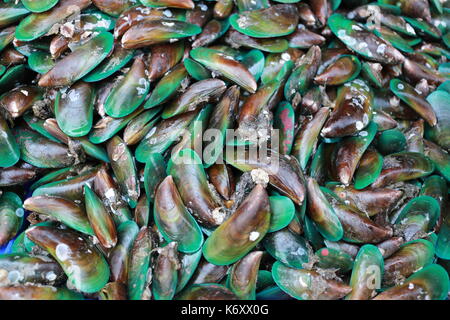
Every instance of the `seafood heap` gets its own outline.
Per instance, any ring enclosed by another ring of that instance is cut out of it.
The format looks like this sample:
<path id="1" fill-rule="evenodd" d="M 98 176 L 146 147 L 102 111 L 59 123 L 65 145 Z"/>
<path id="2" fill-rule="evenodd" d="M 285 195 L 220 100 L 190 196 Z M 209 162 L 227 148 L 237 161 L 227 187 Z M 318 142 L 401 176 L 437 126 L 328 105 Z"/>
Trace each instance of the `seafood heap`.
<path id="1" fill-rule="evenodd" d="M 0 5 L 0 299 L 73 299 L 138 300 L 281 299 L 440 300 L 448 298 L 450 262 L 450 217 L 449 208 L 450 154 L 450 0 L 440 0 L 266 0 L 5 0 Z"/>

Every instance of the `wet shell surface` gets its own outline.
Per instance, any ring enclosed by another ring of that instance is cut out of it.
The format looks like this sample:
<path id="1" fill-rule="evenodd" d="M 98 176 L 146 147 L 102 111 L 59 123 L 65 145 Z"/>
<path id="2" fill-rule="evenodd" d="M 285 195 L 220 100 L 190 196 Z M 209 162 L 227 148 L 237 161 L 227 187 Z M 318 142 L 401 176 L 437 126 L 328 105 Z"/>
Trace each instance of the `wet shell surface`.
<path id="1" fill-rule="evenodd" d="M 448 300 L 450 263 L 450 0 L 345 0 L 10 0 L 0 4 L 0 300 L 428 300 Z"/>

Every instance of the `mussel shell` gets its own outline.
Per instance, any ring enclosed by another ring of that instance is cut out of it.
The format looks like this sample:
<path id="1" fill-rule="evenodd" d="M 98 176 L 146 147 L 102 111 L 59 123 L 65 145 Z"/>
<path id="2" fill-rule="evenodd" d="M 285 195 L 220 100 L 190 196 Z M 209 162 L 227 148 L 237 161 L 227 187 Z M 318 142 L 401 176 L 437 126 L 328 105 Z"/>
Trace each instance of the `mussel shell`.
<path id="1" fill-rule="evenodd" d="M 100 252 L 91 244 L 77 233 L 68 229 L 64 230 L 51 227 L 40 226 L 31 228 L 26 231 L 26 235 L 34 242 L 49 252 L 61 266 L 68 277 L 70 282 L 79 290 L 87 293 L 99 291 L 107 283 L 110 273 L 108 264 Z"/>
<path id="2" fill-rule="evenodd" d="M 261 185 L 257 185 L 237 209 L 235 213 L 218 227 L 207 239 L 203 247 L 203 254 L 208 261 L 217 265 L 228 265 L 238 260 L 258 244 L 264 237 L 268 230 L 270 222 L 270 208 L 267 193 Z"/>

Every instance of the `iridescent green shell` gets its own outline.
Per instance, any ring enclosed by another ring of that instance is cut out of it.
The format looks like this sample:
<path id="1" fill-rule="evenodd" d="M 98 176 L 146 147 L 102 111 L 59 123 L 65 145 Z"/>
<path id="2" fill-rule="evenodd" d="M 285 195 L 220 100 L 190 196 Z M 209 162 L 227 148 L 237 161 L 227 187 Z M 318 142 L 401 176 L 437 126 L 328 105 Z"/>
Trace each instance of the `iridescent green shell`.
<path id="1" fill-rule="evenodd" d="M 21 1 L 25 8 L 33 12 L 44 12 L 50 9 L 57 4 L 59 0 L 21 0 Z"/>
<path id="2" fill-rule="evenodd" d="M 282 4 L 280 5 L 274 5 L 268 8 L 250 11 L 240 12 L 242 13 L 230 15 L 230 22 L 233 27 L 240 32 L 252 37 L 261 38 L 279 37 L 292 33 L 295 29 L 298 22 L 298 12 L 296 6 Z"/>
<path id="3" fill-rule="evenodd" d="M 262 243 L 267 251 L 271 256 L 285 265 L 294 268 L 303 268 L 303 265 L 309 261 L 309 249 L 307 243 L 304 238 L 293 233 L 287 228 L 267 234 Z"/>
<path id="4" fill-rule="evenodd" d="M 60 129 L 67 135 L 71 137 L 79 137 L 84 136 L 90 132 L 92 126 L 94 109 L 94 103 L 96 98 L 95 89 L 87 83 L 79 82 L 78 83 L 69 88 L 64 94 L 58 91 L 55 98 L 54 107 L 57 122 Z"/>
<path id="5" fill-rule="evenodd" d="M 295 213 L 295 207 L 293 202 L 288 197 L 282 196 L 271 196 L 269 198 L 271 210 L 271 217 L 270 226 L 268 232 L 272 232 L 277 231 L 284 228 L 291 222 L 294 217 Z"/>

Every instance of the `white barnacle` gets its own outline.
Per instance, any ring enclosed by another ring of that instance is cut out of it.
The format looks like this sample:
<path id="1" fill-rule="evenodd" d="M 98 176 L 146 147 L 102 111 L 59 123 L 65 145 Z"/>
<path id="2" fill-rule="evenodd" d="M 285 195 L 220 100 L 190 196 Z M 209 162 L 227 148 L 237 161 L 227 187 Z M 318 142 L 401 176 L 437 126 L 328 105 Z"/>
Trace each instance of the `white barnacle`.
<path id="1" fill-rule="evenodd" d="M 368 46 L 366 42 L 360 42 L 358 45 L 359 49 L 362 50 L 366 49 Z"/>
<path id="2" fill-rule="evenodd" d="M 20 272 L 21 271 L 15 270 L 10 270 L 8 274 L 8 280 L 12 283 L 16 283 L 23 279 L 23 277 Z"/>
<path id="3" fill-rule="evenodd" d="M 346 37 L 347 35 L 346 36 L 346 31 L 344 29 L 340 29 L 337 33 L 338 37 Z"/>
<path id="4" fill-rule="evenodd" d="M 281 58 L 285 61 L 289 61 L 291 58 L 290 54 L 286 52 L 284 52 L 281 56 Z"/>
<path id="5" fill-rule="evenodd" d="M 255 241 L 259 238 L 260 234 L 260 233 L 256 231 L 252 231 L 249 235 L 249 240 L 251 241 Z"/>
<path id="6" fill-rule="evenodd" d="M 369 118 L 367 114 L 364 114 L 363 117 L 363 122 L 366 126 L 369 122 Z"/>
<path id="7" fill-rule="evenodd" d="M 60 261 L 64 261 L 68 259 L 70 254 L 70 249 L 66 244 L 62 243 L 61 243 L 57 245 L 55 251 L 56 256 Z"/>
<path id="8" fill-rule="evenodd" d="M 163 15 L 167 17 L 171 17 L 173 16 L 173 12 L 172 14 L 171 10 L 167 9 L 163 11 Z"/>
<path id="9" fill-rule="evenodd" d="M 173 22 L 168 22 L 164 21 L 161 23 L 165 26 L 170 27 L 172 27 L 176 24 Z"/>
<path id="10" fill-rule="evenodd" d="M 245 29 L 243 28 L 247 28 L 249 25 L 250 24 L 248 18 L 246 16 L 242 16 L 238 18 L 237 21 L 239 27 Z"/>
<path id="11" fill-rule="evenodd" d="M 258 184 L 263 184 L 261 185 L 266 186 L 269 181 L 269 176 L 267 172 L 264 170 L 259 168 L 257 169 L 253 169 L 251 172 L 251 177 L 254 182 Z"/>
<path id="12" fill-rule="evenodd" d="M 25 216 L 24 215 L 24 210 L 21 208 L 17 208 L 15 212 L 16 216 L 21 217 Z"/>
<path id="13" fill-rule="evenodd" d="M 406 31 L 412 35 L 415 35 L 416 34 L 415 31 L 410 24 L 406 24 Z"/>
<path id="14" fill-rule="evenodd" d="M 359 121 L 356 121 L 356 129 L 359 130 L 363 129 L 364 127 L 364 126 L 363 122 Z"/>
<path id="15" fill-rule="evenodd" d="M 226 214 L 222 208 L 220 207 L 216 207 L 212 212 L 212 216 L 214 220 L 217 224 L 221 224 L 224 221 Z"/>
<path id="16" fill-rule="evenodd" d="M 52 281 L 56 280 L 57 276 L 53 271 L 51 271 L 47 273 L 46 276 L 45 276 L 48 281 Z"/>
<path id="17" fill-rule="evenodd" d="M 138 93 L 138 95 L 143 95 L 147 92 L 148 86 L 148 81 L 144 78 L 140 78 L 138 82 L 139 84 L 140 85 L 144 87 L 137 87 L 136 89 Z"/>
<path id="18" fill-rule="evenodd" d="M 72 102 L 76 101 L 80 99 L 80 95 L 78 91 L 74 90 L 70 90 L 67 96 L 68 96 L 68 99 Z"/>
<path id="19" fill-rule="evenodd" d="M 301 275 L 298 279 L 300 286 L 304 288 L 308 287 L 308 285 L 304 280 L 302 276 Z"/>
<path id="20" fill-rule="evenodd" d="M 114 189 L 113 188 L 109 188 L 105 193 L 106 194 L 104 194 L 107 199 L 109 200 L 114 199 L 116 194 Z"/>
<path id="21" fill-rule="evenodd" d="M 381 55 L 384 55 L 387 47 L 386 44 L 380 44 L 377 48 L 377 53 Z"/>

